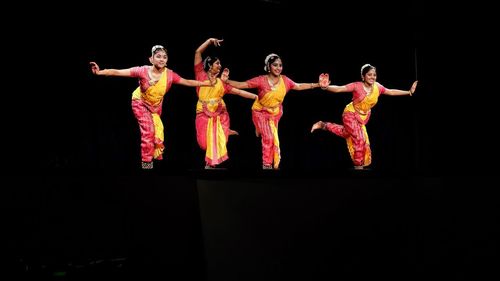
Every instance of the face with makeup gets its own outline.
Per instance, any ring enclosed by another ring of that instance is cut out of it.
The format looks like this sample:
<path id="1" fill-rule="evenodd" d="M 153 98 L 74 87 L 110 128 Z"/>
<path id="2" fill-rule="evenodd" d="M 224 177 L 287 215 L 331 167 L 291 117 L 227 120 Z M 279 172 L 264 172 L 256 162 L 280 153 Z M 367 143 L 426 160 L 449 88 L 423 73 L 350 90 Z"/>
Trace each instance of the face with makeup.
<path id="1" fill-rule="evenodd" d="M 274 76 L 279 76 L 281 73 L 283 69 L 283 65 L 281 60 L 280 58 L 276 58 L 273 62 L 269 64 L 269 73 Z"/>
<path id="2" fill-rule="evenodd" d="M 152 48 L 152 55 L 150 58 L 150 62 L 155 68 L 159 70 L 165 68 L 168 60 L 167 50 L 161 45 L 157 45 Z"/>

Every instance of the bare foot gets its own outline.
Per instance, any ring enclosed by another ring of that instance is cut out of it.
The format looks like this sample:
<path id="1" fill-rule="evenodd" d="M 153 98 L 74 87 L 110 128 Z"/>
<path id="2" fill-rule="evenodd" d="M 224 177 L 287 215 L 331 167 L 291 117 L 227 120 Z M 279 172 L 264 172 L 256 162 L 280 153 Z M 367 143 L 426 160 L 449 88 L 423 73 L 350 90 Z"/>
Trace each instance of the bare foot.
<path id="1" fill-rule="evenodd" d="M 311 129 L 311 134 L 314 130 L 319 129 L 323 129 L 325 125 L 325 123 L 323 121 L 319 121 L 317 122 L 313 125 Z"/>
<path id="2" fill-rule="evenodd" d="M 229 129 L 229 134 L 228 132 L 229 136 L 234 135 L 238 135 L 240 134 L 236 131 Z"/>

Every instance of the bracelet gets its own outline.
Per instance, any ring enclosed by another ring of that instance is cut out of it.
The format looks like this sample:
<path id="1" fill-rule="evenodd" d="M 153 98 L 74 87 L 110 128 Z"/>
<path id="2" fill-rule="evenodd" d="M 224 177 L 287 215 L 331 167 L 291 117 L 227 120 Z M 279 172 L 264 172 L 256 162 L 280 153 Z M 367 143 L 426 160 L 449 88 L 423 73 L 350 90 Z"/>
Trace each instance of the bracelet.
<path id="1" fill-rule="evenodd" d="M 408 91 L 410 96 L 412 96 L 413 92 L 412 94 L 411 90 Z"/>
<path id="2" fill-rule="evenodd" d="M 315 83 L 310 83 L 311 89 L 315 88 L 314 87 L 313 84 Z"/>

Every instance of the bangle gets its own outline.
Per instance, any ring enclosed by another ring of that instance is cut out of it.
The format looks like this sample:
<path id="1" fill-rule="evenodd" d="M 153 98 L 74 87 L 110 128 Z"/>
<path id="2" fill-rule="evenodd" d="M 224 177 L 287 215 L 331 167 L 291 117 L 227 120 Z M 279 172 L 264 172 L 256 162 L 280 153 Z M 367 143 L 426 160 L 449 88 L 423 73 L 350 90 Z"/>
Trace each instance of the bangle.
<path id="1" fill-rule="evenodd" d="M 412 94 L 411 90 L 408 91 L 410 96 L 412 96 L 413 92 Z"/>
<path id="2" fill-rule="evenodd" d="M 313 84 L 315 83 L 310 83 L 311 89 L 315 88 L 314 87 Z"/>

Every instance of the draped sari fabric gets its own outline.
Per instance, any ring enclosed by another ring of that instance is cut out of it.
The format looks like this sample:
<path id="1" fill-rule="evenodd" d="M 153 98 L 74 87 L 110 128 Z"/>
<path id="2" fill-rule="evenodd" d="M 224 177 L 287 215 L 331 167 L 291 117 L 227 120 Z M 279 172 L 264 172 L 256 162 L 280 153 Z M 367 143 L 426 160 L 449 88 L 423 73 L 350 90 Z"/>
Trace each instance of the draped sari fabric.
<path id="1" fill-rule="evenodd" d="M 196 107 L 196 117 L 195 121 L 197 140 L 199 147 L 205 151 L 205 161 L 207 165 L 214 166 L 219 164 L 228 159 L 227 143 L 229 134 L 230 121 L 226 106 L 222 98 L 226 91 L 223 82 L 217 77 L 214 87 L 200 87 L 198 91 L 198 101 Z"/>
<path id="2" fill-rule="evenodd" d="M 280 145 L 278 134 L 278 124 L 281 117 L 282 117 L 283 111 L 282 103 L 287 92 L 283 79 L 280 75 L 279 81 L 274 90 L 272 89 L 258 99 L 256 99 L 252 107 L 252 116 L 253 122 L 256 128 L 256 134 L 261 136 L 262 148 L 262 155 L 263 165 L 273 165 L 274 169 L 278 169 L 281 160 Z"/>
<path id="3" fill-rule="evenodd" d="M 168 72 L 166 68 L 157 83 L 151 86 L 143 92 L 139 86 L 132 94 L 132 110 L 139 124 L 141 136 L 141 157 L 143 162 L 150 162 L 154 159 L 160 160 L 163 158 L 164 144 L 164 128 L 160 117 L 162 109 L 163 98 L 167 90 Z"/>
<path id="4" fill-rule="evenodd" d="M 327 122 L 326 121 L 325 129 L 333 133 L 346 139 L 347 147 L 351 158 L 355 166 L 367 166 L 371 164 L 372 158 L 369 137 L 365 126 L 368 122 L 371 115 L 371 108 L 377 103 L 380 92 L 377 83 L 374 83 L 371 93 L 369 93 L 357 99 L 355 99 L 345 107 L 342 117 L 343 125 Z"/>

